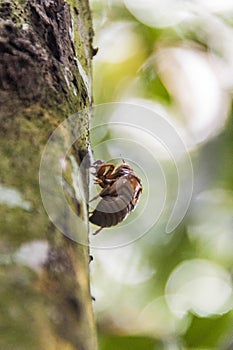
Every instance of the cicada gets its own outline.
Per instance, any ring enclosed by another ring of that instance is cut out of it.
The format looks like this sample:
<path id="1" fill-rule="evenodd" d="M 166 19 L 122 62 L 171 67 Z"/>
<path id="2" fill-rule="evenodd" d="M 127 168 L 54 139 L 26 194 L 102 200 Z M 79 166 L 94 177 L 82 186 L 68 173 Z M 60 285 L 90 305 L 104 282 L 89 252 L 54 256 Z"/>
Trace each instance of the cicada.
<path id="1" fill-rule="evenodd" d="M 101 227 L 92 234 L 96 234 L 104 228 L 114 226 L 123 221 L 131 211 L 135 209 L 142 192 L 142 185 L 141 181 L 129 164 L 124 162 L 116 166 L 110 163 L 106 163 L 102 160 L 98 160 L 91 166 L 94 168 L 95 184 L 99 185 L 102 189 L 100 193 L 91 200 L 92 201 L 101 196 L 101 199 L 92 213 L 89 219 L 91 223 L 92 223 Z"/>

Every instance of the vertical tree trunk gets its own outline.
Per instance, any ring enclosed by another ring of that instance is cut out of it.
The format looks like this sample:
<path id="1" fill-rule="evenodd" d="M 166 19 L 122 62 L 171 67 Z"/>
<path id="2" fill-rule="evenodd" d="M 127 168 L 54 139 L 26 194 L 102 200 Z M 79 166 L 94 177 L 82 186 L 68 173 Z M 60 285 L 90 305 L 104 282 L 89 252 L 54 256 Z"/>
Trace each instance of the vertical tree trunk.
<path id="1" fill-rule="evenodd" d="M 84 224 L 77 228 L 77 234 L 83 236 L 83 241 L 88 241 L 88 219 L 86 201 L 74 195 L 75 180 L 83 192 L 88 196 L 88 168 L 82 170 L 82 180 L 77 180 L 77 170 L 83 159 L 88 153 L 89 108 L 91 104 L 91 77 L 92 39 L 93 34 L 90 12 L 87 0 L 12 0 L 1 2 L 0 7 L 0 146 L 0 231 L 0 348 L 6 350 L 25 350 L 30 349 L 57 350 L 61 349 L 96 350 L 97 346 L 89 284 L 89 256 L 88 245 L 78 244 L 62 234 L 50 221 L 43 207 L 40 195 L 38 178 L 41 155 L 49 137 L 58 124 L 70 115 L 86 108 L 85 112 L 75 119 L 74 129 L 81 130 L 81 136 L 72 146 L 67 159 L 67 166 L 64 176 L 69 190 L 66 194 L 66 198 Z M 69 227 L 70 216 L 65 214 L 60 219 L 64 227 Z M 63 134 L 63 144 L 69 143 L 67 139 L 71 135 Z M 53 181 L 61 181 L 55 177 Z"/>

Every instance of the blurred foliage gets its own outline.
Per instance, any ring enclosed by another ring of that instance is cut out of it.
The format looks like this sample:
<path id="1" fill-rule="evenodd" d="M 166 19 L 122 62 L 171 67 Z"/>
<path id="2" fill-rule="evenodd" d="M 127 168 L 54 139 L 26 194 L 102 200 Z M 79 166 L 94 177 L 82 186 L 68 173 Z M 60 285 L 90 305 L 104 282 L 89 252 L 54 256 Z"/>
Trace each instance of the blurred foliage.
<path id="1" fill-rule="evenodd" d="M 162 349 L 161 344 L 161 343 L 153 339 L 150 339 L 146 337 L 136 337 L 111 336 L 107 337 L 101 337 L 100 340 L 99 345 L 101 349 L 105 350 L 109 349 L 116 350 L 120 349 L 135 350 L 147 349 L 148 350 L 154 350 L 158 349 L 158 350 Z"/>
<path id="2" fill-rule="evenodd" d="M 194 189 L 191 205 L 183 221 L 171 235 L 164 235 L 164 221 L 152 227 L 145 237 L 128 247 L 109 250 L 93 250 L 94 260 L 92 267 L 92 286 L 95 297 L 96 316 L 99 326 L 100 350 L 130 349 L 167 350 L 199 349 L 223 350 L 232 349 L 233 305 L 232 283 L 233 261 L 233 201 L 233 175 L 232 152 L 233 148 L 232 77 L 233 61 L 232 38 L 232 19 L 233 9 L 229 1 L 201 3 L 197 0 L 192 2 L 180 1 L 151 2 L 152 12 L 156 12 L 159 6 L 167 6 L 167 18 L 174 18 L 173 22 L 157 23 L 153 26 L 141 21 L 130 9 L 132 2 L 116 0 L 91 0 L 96 36 L 96 45 L 99 51 L 94 61 L 94 100 L 96 104 L 120 101 L 149 101 L 168 113 L 170 120 L 181 123 L 183 132 L 194 136 L 188 147 L 194 170 Z M 106 160 L 115 160 L 108 141 L 116 137 L 107 128 L 91 134 L 93 148 L 103 142 L 102 157 Z M 192 64 L 186 67 L 184 57 L 179 61 L 176 56 L 181 52 L 198 64 L 192 71 Z M 100 112 L 93 119 L 93 127 L 106 120 Z M 169 163 L 165 160 L 163 165 L 168 168 L 168 182 L 174 183 L 173 172 L 169 170 Z M 200 282 L 192 284 L 192 274 L 200 273 Z M 194 269 L 189 273 L 186 269 L 186 262 L 192 262 Z M 193 71 L 199 79 L 199 85 L 195 86 Z M 211 96 L 211 90 L 216 82 L 216 90 Z M 143 213 L 142 220 L 148 220 L 147 213 Z M 155 173 L 154 187 L 158 186 Z M 171 287 L 175 295 L 169 295 Z M 144 194 L 149 191 L 144 185 Z"/>
<path id="3" fill-rule="evenodd" d="M 186 343 L 188 347 L 197 348 L 218 348 L 217 344 L 228 334 L 232 332 L 232 326 L 231 328 L 233 318 L 232 311 L 222 316 L 216 317 L 203 318 L 197 317 L 193 317 L 191 324 L 184 337 Z"/>

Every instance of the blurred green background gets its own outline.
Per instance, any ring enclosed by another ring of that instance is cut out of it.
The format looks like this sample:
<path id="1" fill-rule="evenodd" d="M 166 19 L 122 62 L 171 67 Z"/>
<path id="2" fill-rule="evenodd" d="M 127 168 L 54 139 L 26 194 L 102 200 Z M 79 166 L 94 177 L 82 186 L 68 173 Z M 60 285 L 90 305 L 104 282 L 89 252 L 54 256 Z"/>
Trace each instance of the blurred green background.
<path id="1" fill-rule="evenodd" d="M 94 103 L 128 102 L 148 107 L 164 115 L 179 130 L 192 161 L 194 174 L 194 185 L 192 199 L 187 213 L 180 225 L 169 235 L 164 232 L 167 215 L 166 210 L 159 223 L 149 228 L 147 234 L 133 243 L 114 249 L 117 238 L 126 233 L 130 236 L 134 221 L 140 216 L 139 228 L 153 216 L 153 205 L 146 206 L 151 197 L 159 199 L 158 189 L 160 184 L 153 169 L 136 169 L 143 181 L 144 190 L 139 206 L 119 228 L 106 229 L 92 240 L 94 261 L 92 265 L 92 293 L 96 299 L 94 306 L 98 325 L 100 350 L 135 350 L 139 349 L 156 350 L 203 349 L 233 349 L 233 302 L 232 283 L 233 261 L 233 129 L 232 100 L 233 74 L 233 3 L 229 0 L 159 0 L 91 0 L 95 32 L 95 44 L 99 49 L 94 61 Z M 103 113 L 99 110 L 94 114 L 91 134 L 95 160 L 102 157 L 105 161 L 129 158 L 125 147 L 114 144 L 117 133 L 106 125 L 98 130 L 98 125 L 112 120 L 107 106 Z M 159 163 L 165 173 L 168 189 L 168 203 L 172 196 L 172 188 L 174 172 L 172 162 L 158 152 Z M 152 173 L 153 183 L 148 189 L 148 172 Z M 137 140 L 141 146 L 147 141 L 137 135 Z M 127 138 L 126 131 L 123 135 L 124 142 Z M 135 159 L 130 152 L 131 162 Z M 139 149 L 138 158 L 142 157 Z"/>

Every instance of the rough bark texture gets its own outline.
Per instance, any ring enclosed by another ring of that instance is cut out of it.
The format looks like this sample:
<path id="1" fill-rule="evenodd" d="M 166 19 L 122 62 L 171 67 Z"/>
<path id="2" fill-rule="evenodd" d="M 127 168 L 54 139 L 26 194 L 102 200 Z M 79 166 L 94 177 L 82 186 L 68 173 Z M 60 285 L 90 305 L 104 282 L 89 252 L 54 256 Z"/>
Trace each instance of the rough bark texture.
<path id="1" fill-rule="evenodd" d="M 6 350 L 68 349 L 93 350 L 97 349 L 95 330 L 89 286 L 89 254 L 88 247 L 74 242 L 62 235 L 50 221 L 43 207 L 39 193 L 38 175 L 41 155 L 48 138 L 56 126 L 70 115 L 88 107 L 73 127 L 82 131 L 82 135 L 72 147 L 70 152 L 78 167 L 88 151 L 89 108 L 91 104 L 91 88 L 92 28 L 88 0 L 28 0 L 10 1 L 0 3 L 0 138 L 0 228 L 1 232 L 0 243 L 0 325 L 1 329 L 0 348 Z M 68 198 L 73 209 L 87 225 L 88 219 L 86 204 L 78 198 Z M 33 247 L 47 247 L 45 256 L 39 256 L 36 267 L 26 260 L 32 261 Z M 68 156 L 69 166 L 65 177 L 70 189 L 74 187 L 72 181 L 76 171 Z M 80 185 L 85 193 L 87 192 L 88 176 L 88 168 L 82 172 L 83 178 Z M 23 264 L 19 254 L 26 250 L 28 253 Z M 69 225 L 69 216 L 64 216 L 63 220 Z M 87 230 L 80 233 L 88 239 Z M 77 227 L 77 231 L 84 228 Z"/>

